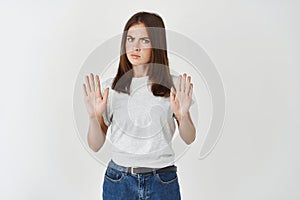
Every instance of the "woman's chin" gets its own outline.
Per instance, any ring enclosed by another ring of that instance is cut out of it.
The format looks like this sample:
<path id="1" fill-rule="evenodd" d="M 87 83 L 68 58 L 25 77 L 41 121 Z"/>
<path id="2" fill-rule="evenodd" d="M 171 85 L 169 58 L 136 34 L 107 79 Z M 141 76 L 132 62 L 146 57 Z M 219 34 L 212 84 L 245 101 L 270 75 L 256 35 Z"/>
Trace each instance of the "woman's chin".
<path id="1" fill-rule="evenodd" d="M 144 63 L 140 62 L 131 62 L 131 63 L 133 67 L 144 65 Z"/>

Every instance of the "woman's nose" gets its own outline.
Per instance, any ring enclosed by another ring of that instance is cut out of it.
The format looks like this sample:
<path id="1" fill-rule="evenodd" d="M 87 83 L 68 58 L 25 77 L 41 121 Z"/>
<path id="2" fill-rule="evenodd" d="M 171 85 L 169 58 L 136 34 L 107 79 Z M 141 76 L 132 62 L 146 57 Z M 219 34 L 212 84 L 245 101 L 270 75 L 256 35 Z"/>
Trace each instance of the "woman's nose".
<path id="1" fill-rule="evenodd" d="M 135 41 L 133 44 L 133 50 L 136 51 L 140 51 L 141 49 L 140 50 L 140 45 L 138 41 Z"/>
<path id="2" fill-rule="evenodd" d="M 134 51 L 140 51 L 140 48 L 138 47 L 134 47 Z"/>

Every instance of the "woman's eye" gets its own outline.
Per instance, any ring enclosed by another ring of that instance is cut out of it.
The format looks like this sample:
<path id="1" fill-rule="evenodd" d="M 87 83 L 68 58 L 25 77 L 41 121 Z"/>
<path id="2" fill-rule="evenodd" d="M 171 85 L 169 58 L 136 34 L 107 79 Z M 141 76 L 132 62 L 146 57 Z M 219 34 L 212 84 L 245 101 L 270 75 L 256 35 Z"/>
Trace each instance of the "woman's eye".
<path id="1" fill-rule="evenodd" d="M 127 40 L 128 42 L 132 42 L 133 40 L 133 38 L 128 37 Z"/>
<path id="2" fill-rule="evenodd" d="M 150 42 L 150 40 L 148 39 L 144 39 L 141 41 L 145 44 L 149 44 Z"/>

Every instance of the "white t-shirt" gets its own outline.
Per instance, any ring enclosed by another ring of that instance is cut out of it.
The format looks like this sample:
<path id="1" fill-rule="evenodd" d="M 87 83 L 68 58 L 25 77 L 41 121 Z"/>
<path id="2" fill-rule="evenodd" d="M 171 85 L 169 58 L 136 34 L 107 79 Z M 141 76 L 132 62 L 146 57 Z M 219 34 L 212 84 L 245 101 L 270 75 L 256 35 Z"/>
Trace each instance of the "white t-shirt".
<path id="1" fill-rule="evenodd" d="M 176 128 L 174 118 L 170 106 L 170 99 L 162 97 L 154 96 L 151 91 L 151 86 L 148 82 L 149 76 L 142 77 L 133 77 L 131 84 L 131 94 L 120 93 L 110 88 L 114 78 L 109 78 L 101 83 L 102 93 L 106 87 L 109 87 L 109 92 L 107 106 L 106 110 L 103 114 L 104 121 L 107 126 L 111 126 L 111 134 L 110 140 L 113 146 L 112 153 L 112 159 L 118 164 L 123 166 L 148 167 L 159 168 L 174 164 L 174 159 L 175 157 L 171 142 Z M 178 76 L 172 75 L 174 86 L 176 86 Z"/>

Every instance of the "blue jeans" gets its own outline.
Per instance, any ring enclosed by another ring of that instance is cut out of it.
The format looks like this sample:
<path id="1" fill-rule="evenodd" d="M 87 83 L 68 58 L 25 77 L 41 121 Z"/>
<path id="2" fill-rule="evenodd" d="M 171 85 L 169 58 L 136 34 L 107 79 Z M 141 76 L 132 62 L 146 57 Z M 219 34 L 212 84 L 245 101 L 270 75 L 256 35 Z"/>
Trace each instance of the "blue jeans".
<path id="1" fill-rule="evenodd" d="M 111 160 L 108 165 L 105 174 L 103 185 L 103 200 L 179 200 L 181 199 L 179 186 L 177 172 L 172 171 L 168 172 L 162 172 L 154 174 L 153 173 L 147 174 L 133 174 L 126 172 L 122 166 L 118 165 Z"/>

